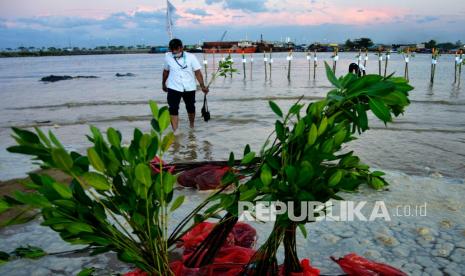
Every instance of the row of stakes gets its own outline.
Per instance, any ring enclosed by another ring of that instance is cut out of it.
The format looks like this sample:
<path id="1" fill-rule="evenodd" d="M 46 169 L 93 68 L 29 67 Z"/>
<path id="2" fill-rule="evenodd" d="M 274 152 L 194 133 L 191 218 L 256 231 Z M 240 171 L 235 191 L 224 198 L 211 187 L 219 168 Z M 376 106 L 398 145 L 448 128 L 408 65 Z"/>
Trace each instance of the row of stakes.
<path id="1" fill-rule="evenodd" d="M 383 53 L 380 49 L 376 54 L 378 57 L 378 61 L 379 75 L 387 76 L 387 70 L 391 52 L 389 51 Z M 463 61 L 463 50 L 460 50 L 455 53 L 454 68 L 454 84 L 460 85 L 460 81 Z M 272 66 L 273 62 L 272 51 L 270 50 L 267 58 L 267 54 L 264 50 L 263 55 L 264 69 L 265 79 L 272 77 Z M 313 79 L 316 80 L 316 70 L 318 59 L 316 51 L 313 52 L 313 58 L 311 52 L 307 52 L 309 79 L 311 79 L 311 69 L 313 66 Z M 431 66 L 431 72 L 430 81 L 431 85 L 434 83 L 435 73 L 438 62 L 439 54 L 439 50 L 435 49 L 432 49 Z M 412 54 L 408 48 L 402 53 L 405 62 L 404 73 L 404 78 L 409 80 L 409 64 Z M 362 51 L 360 50 L 357 56 L 357 65 L 364 70 L 366 68 L 368 59 L 368 51 L 365 51 L 365 57 L 362 56 Z M 290 81 L 291 75 L 291 68 L 293 57 L 291 49 L 286 58 L 288 62 L 287 71 L 287 77 Z M 331 57 L 333 62 L 332 67 L 333 71 L 336 72 L 337 64 L 339 57 L 337 48 L 336 47 Z M 243 74 L 243 78 L 246 79 L 246 66 L 247 60 L 244 52 L 242 54 Z M 204 53 L 203 60 L 205 75 L 206 81 L 208 77 L 208 62 Z M 250 54 L 250 78 L 252 78 L 253 66 L 253 54 Z M 215 71 L 215 55 L 213 52 L 213 71 Z M 230 53 L 226 59 L 223 55 L 220 60 L 232 59 Z M 384 61 L 384 72 L 382 75 L 383 59 Z M 269 69 L 267 73 L 267 65 Z M 232 72 L 230 76 L 232 77 Z"/>

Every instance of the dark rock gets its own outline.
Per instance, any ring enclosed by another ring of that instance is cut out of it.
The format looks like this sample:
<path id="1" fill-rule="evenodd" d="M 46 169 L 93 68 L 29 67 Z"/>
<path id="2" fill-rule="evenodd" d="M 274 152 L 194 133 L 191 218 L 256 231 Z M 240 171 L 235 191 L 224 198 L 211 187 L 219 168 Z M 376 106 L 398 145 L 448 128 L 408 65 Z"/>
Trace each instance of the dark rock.
<path id="1" fill-rule="evenodd" d="M 41 78 L 41 81 L 46 82 L 54 82 L 64 80 L 68 80 L 73 78 L 70 76 L 59 76 L 52 75 L 45 77 Z"/>
<path id="2" fill-rule="evenodd" d="M 74 77 L 66 75 L 62 76 L 51 75 L 46 77 L 41 78 L 41 81 L 46 82 L 54 82 L 58 81 L 74 79 L 87 78 L 99 78 L 96 76 L 78 76 Z"/>
<path id="3" fill-rule="evenodd" d="M 77 77 L 72 77 L 76 79 L 83 78 L 100 78 L 96 76 L 75 76 Z"/>
<path id="4" fill-rule="evenodd" d="M 114 76 L 119 77 L 132 77 L 136 75 L 132 73 L 120 74 L 122 73 L 118 73 Z"/>

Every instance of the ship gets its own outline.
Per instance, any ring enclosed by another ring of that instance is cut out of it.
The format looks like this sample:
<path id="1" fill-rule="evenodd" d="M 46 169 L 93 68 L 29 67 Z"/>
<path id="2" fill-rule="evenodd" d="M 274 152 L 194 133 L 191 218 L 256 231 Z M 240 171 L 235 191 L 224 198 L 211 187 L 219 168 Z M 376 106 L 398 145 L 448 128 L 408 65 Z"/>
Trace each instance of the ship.
<path id="1" fill-rule="evenodd" d="M 257 47 L 250 41 L 216 41 L 212 42 L 204 42 L 202 48 L 204 53 L 255 53 L 257 49 Z"/>

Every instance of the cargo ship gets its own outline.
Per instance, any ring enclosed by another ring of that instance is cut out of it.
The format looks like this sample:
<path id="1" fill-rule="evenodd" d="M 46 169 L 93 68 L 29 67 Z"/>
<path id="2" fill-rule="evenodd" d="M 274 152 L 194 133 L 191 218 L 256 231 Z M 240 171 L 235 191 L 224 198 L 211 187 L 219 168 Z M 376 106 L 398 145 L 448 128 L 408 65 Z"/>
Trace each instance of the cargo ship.
<path id="1" fill-rule="evenodd" d="M 204 53 L 255 53 L 257 49 L 258 48 L 249 41 L 216 41 L 214 42 L 204 42 L 202 48 Z"/>

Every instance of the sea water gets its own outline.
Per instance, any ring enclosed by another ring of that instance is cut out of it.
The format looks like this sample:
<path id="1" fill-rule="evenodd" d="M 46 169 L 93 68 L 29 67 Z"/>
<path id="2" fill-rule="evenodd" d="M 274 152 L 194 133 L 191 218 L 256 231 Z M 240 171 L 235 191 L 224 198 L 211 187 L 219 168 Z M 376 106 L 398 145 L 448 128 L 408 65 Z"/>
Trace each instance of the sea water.
<path id="1" fill-rule="evenodd" d="M 36 168 L 26 156 L 7 153 L 6 148 L 14 144 L 11 127 L 51 129 L 68 149 L 83 152 L 90 144 L 85 137 L 91 124 L 103 129 L 113 127 L 122 131 L 124 143 L 129 142 L 136 127 L 144 131 L 150 131 L 150 110 L 147 100 L 155 100 L 161 105 L 166 105 L 166 94 L 160 89 L 164 54 L 134 54 L 128 55 L 72 56 L 50 57 L 6 58 L 0 60 L 0 180 L 23 176 L 29 171 Z M 170 161 L 213 160 L 226 160 L 232 150 L 239 159 L 246 144 L 250 144 L 252 149 L 258 151 L 273 128 L 276 117 L 267 104 L 272 99 L 285 110 L 302 96 L 304 104 L 323 98 L 332 87 L 326 79 L 323 62 L 332 63 L 331 53 L 318 53 L 318 66 L 316 70 L 316 79 L 313 79 L 313 60 L 310 73 L 306 53 L 293 53 L 290 81 L 287 77 L 288 68 L 287 53 L 273 53 L 272 70 L 267 64 L 268 75 L 265 79 L 263 54 L 255 54 L 251 72 L 250 55 L 246 55 L 246 75 L 244 79 L 241 55 L 233 55 L 234 66 L 239 71 L 231 77 L 216 79 L 210 88 L 208 103 L 212 118 L 205 123 L 199 115 L 203 100 L 203 93 L 197 92 L 197 118 L 195 130 L 189 129 L 184 105 L 180 104 L 180 126 L 175 143 L 164 158 Z M 464 178 L 465 171 L 465 83 L 460 86 L 454 84 L 454 55 L 439 56 L 434 85 L 430 85 L 431 56 L 418 54 L 409 61 L 409 71 L 410 83 L 416 88 L 411 93 L 411 103 L 404 114 L 386 126 L 370 115 L 371 129 L 349 144 L 344 150 L 354 150 L 364 162 L 377 168 L 395 170 L 415 175 L 439 174 L 454 178 Z M 405 62 L 400 54 L 391 54 L 387 72 L 403 77 Z M 75 79 L 43 84 L 40 79 L 51 74 L 58 75 L 93 75 L 99 77 L 94 79 Z M 340 53 L 336 71 L 337 75 L 345 74 L 351 61 L 357 63 L 357 53 Z M 378 74 L 378 57 L 370 52 L 366 73 Z M 213 55 L 206 55 L 209 79 L 213 70 Z M 134 77 L 116 77 L 115 73 L 134 73 Z M 202 65 L 203 54 L 196 54 Z M 215 54 L 216 63 L 221 59 L 221 55 Z M 381 68 L 384 74 L 384 60 Z M 465 82 L 465 72 L 461 82 Z"/>

